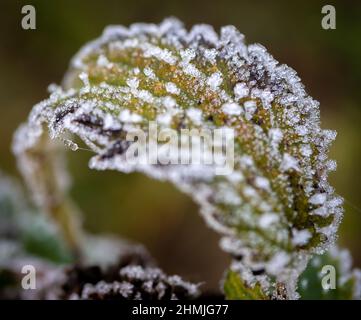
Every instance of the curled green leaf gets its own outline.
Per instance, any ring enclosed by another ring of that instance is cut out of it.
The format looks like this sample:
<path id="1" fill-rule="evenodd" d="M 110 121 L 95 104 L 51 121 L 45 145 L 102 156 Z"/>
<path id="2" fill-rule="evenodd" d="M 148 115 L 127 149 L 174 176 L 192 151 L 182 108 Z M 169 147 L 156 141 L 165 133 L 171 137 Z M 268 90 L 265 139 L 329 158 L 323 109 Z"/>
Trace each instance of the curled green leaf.
<path id="1" fill-rule="evenodd" d="M 252 287 L 248 284 L 241 278 L 239 274 L 231 270 L 227 272 L 226 278 L 224 284 L 224 290 L 226 298 L 230 300 L 268 300 L 269 298 L 263 291 L 260 284 L 256 282 Z"/>
<path id="2" fill-rule="evenodd" d="M 61 161 L 56 153 L 52 139 L 62 140 L 71 150 L 78 150 L 80 141 L 95 153 L 90 160 L 90 167 L 99 170 L 111 169 L 126 172 L 140 171 L 156 179 L 167 180 L 194 199 L 207 223 L 222 236 L 221 247 L 235 258 L 231 266 L 246 283 L 258 282 L 265 291 L 272 290 L 276 283 L 284 283 L 288 298 L 297 298 L 296 287 L 298 275 L 304 270 L 311 255 L 325 251 L 333 241 L 342 215 L 342 201 L 327 182 L 328 172 L 335 169 L 335 162 L 327 159 L 328 147 L 336 135 L 334 131 L 320 129 L 319 103 L 308 96 L 295 71 L 285 65 L 280 64 L 259 44 L 245 44 L 243 35 L 231 26 L 223 27 L 218 35 L 209 25 L 196 25 L 188 32 L 178 20 L 168 18 L 160 24 L 134 24 L 128 28 L 113 26 L 106 28 L 102 36 L 83 47 L 73 59 L 69 70 L 65 77 L 63 87 L 51 86 L 49 98 L 34 106 L 27 122 L 19 128 L 15 136 L 13 147 L 21 169 L 39 205 L 60 220 L 69 242 L 76 247 L 79 239 L 70 201 L 65 196 L 67 187 L 62 181 Z M 130 146 L 125 137 L 135 130 L 149 131 L 150 123 L 155 123 L 157 128 L 170 129 L 180 132 L 185 129 L 214 129 L 226 128 L 234 133 L 233 166 L 228 174 L 218 175 L 214 165 L 167 165 L 140 163 L 129 163 L 125 157 Z"/>

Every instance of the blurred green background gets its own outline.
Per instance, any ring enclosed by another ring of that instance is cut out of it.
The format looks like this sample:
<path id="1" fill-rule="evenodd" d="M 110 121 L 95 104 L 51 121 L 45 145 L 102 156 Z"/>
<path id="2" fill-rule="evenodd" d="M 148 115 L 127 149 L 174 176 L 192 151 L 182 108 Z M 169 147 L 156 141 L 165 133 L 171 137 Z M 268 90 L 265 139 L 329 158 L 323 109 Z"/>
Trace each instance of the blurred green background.
<path id="1" fill-rule="evenodd" d="M 356 265 L 361 266 L 361 181 L 360 177 L 361 143 L 361 1 L 213 1 L 135 1 L 38 0 L 19 1 L 1 0 L 0 8 L 0 168 L 9 174 L 18 175 L 14 158 L 10 150 L 12 135 L 17 126 L 26 119 L 33 104 L 47 97 L 46 87 L 51 83 L 60 83 L 70 59 L 84 43 L 100 35 L 104 27 L 109 24 L 119 24 L 128 25 L 134 22 L 159 22 L 166 16 L 177 16 L 189 27 L 196 23 L 209 23 L 217 29 L 222 25 L 233 24 L 245 35 L 248 43 L 258 42 L 266 46 L 275 58 L 297 70 L 310 95 L 321 102 L 321 114 L 323 127 L 338 130 L 338 137 L 331 150 L 331 157 L 338 161 L 338 169 L 330 178 L 338 193 L 346 198 L 344 219 L 340 233 L 340 243 L 351 249 Z M 113 172 L 99 172 L 88 170 L 87 164 L 90 154 L 85 151 L 69 154 L 69 165 L 73 178 L 72 195 L 84 213 L 84 224 L 88 230 L 95 233 L 110 232 L 144 243 L 167 273 L 178 273 L 193 281 L 207 281 L 209 287 L 215 288 L 228 261 L 218 248 L 218 236 L 207 228 L 198 214 L 195 204 L 169 184 L 153 181 L 139 174 L 126 175 Z M 21 25 L 21 7 L 26 4 L 35 5 L 37 16 L 36 30 L 22 30 Z M 336 9 L 336 30 L 322 30 L 321 25 L 321 7 L 326 4 L 333 4 Z"/>

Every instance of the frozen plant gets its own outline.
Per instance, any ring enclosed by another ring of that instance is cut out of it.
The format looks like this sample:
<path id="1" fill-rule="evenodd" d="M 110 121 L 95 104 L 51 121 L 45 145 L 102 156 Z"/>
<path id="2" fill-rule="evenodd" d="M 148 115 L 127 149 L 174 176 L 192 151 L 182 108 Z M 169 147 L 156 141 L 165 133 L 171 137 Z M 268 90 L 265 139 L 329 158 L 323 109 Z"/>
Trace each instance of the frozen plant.
<path id="1" fill-rule="evenodd" d="M 21 171 L 34 196 L 36 203 L 60 223 L 65 237 L 75 252 L 81 252 L 82 236 L 73 206 L 67 196 L 67 181 L 58 146 L 54 141 L 61 141 L 73 151 L 78 150 L 80 142 L 95 152 L 89 163 L 90 168 L 98 170 L 114 169 L 123 172 L 140 171 L 156 179 L 167 180 L 194 199 L 207 224 L 221 235 L 221 248 L 232 255 L 233 261 L 225 281 L 225 292 L 233 284 L 244 293 L 243 297 L 253 297 L 297 299 L 298 279 L 312 256 L 324 253 L 334 242 L 343 211 L 341 198 L 337 196 L 327 180 L 328 173 L 336 168 L 335 162 L 327 157 L 329 146 L 336 136 L 334 131 L 321 129 L 319 103 L 308 95 L 294 70 L 279 63 L 259 44 L 246 45 L 242 34 L 232 26 L 223 27 L 218 35 L 210 25 L 196 25 L 188 32 L 177 19 L 166 19 L 159 25 L 138 23 L 126 28 L 122 26 L 107 26 L 101 37 L 85 45 L 72 60 L 62 86 L 51 85 L 49 98 L 34 106 L 26 123 L 20 126 L 15 135 L 13 147 Z M 234 172 L 223 176 L 216 175 L 213 166 L 129 164 L 124 155 L 129 146 L 125 138 L 128 133 L 140 128 L 146 132 L 150 121 L 156 121 L 161 128 L 184 129 L 203 128 L 207 129 L 228 128 L 235 131 Z"/>
<path id="2" fill-rule="evenodd" d="M 12 179 L 4 175 L 0 172 L 0 299 L 38 299 L 42 300 L 55 299 L 95 299 L 99 300 L 110 299 L 115 300 L 135 299 L 158 300 L 181 299 L 195 299 L 200 295 L 199 285 L 186 282 L 176 275 L 168 276 L 156 266 L 155 262 L 144 247 L 113 237 L 83 235 L 86 244 L 82 248 L 82 255 L 81 259 L 74 260 L 59 234 L 57 226 L 49 217 L 39 213 L 29 206 L 21 189 Z M 21 285 L 24 275 L 21 270 L 26 264 L 34 267 L 36 271 L 36 290 L 23 290 Z"/>

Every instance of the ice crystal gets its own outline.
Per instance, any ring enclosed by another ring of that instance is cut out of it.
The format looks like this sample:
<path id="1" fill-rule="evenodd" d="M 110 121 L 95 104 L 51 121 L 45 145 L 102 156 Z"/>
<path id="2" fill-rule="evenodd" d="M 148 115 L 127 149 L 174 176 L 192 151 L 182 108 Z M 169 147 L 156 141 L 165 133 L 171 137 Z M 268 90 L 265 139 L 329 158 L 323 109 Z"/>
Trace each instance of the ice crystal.
<path id="1" fill-rule="evenodd" d="M 196 201 L 207 223 L 223 236 L 222 247 L 236 257 L 233 266 L 250 284 L 259 279 L 256 270 L 264 270 L 261 282 L 264 290 L 272 290 L 275 283 L 284 283 L 288 298 L 297 298 L 296 283 L 311 254 L 323 252 L 333 242 L 342 214 L 342 200 L 336 196 L 327 181 L 327 173 L 336 166 L 327 162 L 328 148 L 337 133 L 320 129 L 319 103 L 308 95 L 295 71 L 285 65 L 280 64 L 259 44 L 246 45 L 242 34 L 232 26 L 223 27 L 218 35 L 209 25 L 196 25 L 188 32 L 178 20 L 168 18 L 160 24 L 134 24 L 129 27 L 113 26 L 106 28 L 102 36 L 83 47 L 73 59 L 62 88 L 53 86 L 50 97 L 34 106 L 27 123 L 20 127 L 15 136 L 13 149 L 18 158 L 20 168 L 31 187 L 38 203 L 50 211 L 51 205 L 42 166 L 39 162 L 39 154 L 52 161 L 51 169 L 59 169 L 59 162 L 51 156 L 52 146 L 46 138 L 48 128 L 50 138 L 62 140 L 72 150 L 79 149 L 70 136 L 78 136 L 95 154 L 90 161 L 90 167 L 97 170 L 114 169 L 124 172 L 139 171 L 157 179 L 169 180 Z M 213 129 L 223 127 L 235 129 L 235 160 L 233 173 L 223 176 L 216 176 L 213 167 L 195 168 L 178 165 L 137 165 L 126 163 L 124 153 L 128 146 L 124 141 L 125 134 L 135 129 L 146 129 L 150 121 L 157 121 L 159 125 L 175 129 L 199 127 Z M 57 200 L 66 188 L 61 183 L 56 185 Z M 57 170 L 54 178 L 62 176 Z"/>
<path id="2" fill-rule="evenodd" d="M 77 300 L 81 299 L 92 300 L 149 300 L 196 299 L 200 294 L 199 285 L 184 281 L 178 275 L 169 276 L 155 266 L 153 260 L 142 246 L 125 247 L 123 243 L 122 245 L 107 253 L 115 252 L 121 248 L 121 254 L 116 256 L 118 260 L 106 265 L 98 265 L 97 263 L 105 264 L 103 260 L 99 260 L 96 264 L 80 263 L 73 265 L 57 266 L 45 260 L 36 258 L 32 256 L 18 255 L 0 263 L 0 297 L 6 299 L 20 299 L 43 300 L 66 299 Z M 28 264 L 32 265 L 37 269 L 36 290 L 23 290 L 19 285 L 23 276 L 21 272 L 23 266 Z M 99 245 L 106 249 L 102 240 Z"/>
<path id="3" fill-rule="evenodd" d="M 85 283 L 79 294 L 74 293 L 69 296 L 69 299 L 76 300 L 80 299 L 84 300 L 163 300 L 194 299 L 198 297 L 200 293 L 198 289 L 198 285 L 183 281 L 179 276 L 167 276 L 159 268 L 144 268 L 140 266 L 127 266 L 119 270 L 119 275 L 114 278 L 118 279 L 110 282 L 100 280 L 94 284 L 90 283 Z"/>
<path id="4" fill-rule="evenodd" d="M 57 289 L 58 294 L 57 298 L 77 300 L 79 299 L 94 300 L 159 300 L 182 299 L 195 299 L 200 295 L 199 285 L 187 282 L 183 280 L 178 276 L 168 276 L 160 269 L 155 266 L 153 260 L 145 249 L 141 247 L 134 251 L 123 251 L 117 262 L 108 265 L 101 268 L 96 265 L 88 264 L 68 267 L 58 271 L 59 276 L 55 280 L 52 287 Z"/>

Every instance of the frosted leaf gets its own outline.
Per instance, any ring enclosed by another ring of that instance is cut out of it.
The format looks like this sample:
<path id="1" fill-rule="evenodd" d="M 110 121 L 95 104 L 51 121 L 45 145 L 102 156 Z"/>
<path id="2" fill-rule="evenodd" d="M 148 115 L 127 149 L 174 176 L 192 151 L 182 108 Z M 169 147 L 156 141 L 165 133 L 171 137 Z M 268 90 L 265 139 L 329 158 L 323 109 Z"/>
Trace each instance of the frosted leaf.
<path id="1" fill-rule="evenodd" d="M 93 300 L 148 300 L 195 299 L 200 295 L 199 284 L 187 282 L 177 275 L 167 275 L 160 269 L 156 267 L 148 252 L 141 246 L 121 241 L 115 238 L 103 238 L 91 236 L 87 238 L 89 250 L 95 259 L 77 261 L 77 263 L 63 266 L 56 265 L 29 255 L 18 255 L 5 260 L 0 260 L 0 296 L 5 299 L 20 299 L 43 300 L 65 299 L 76 300 L 82 299 Z M 21 273 L 22 267 L 28 264 L 33 265 L 37 270 L 36 290 L 23 290 L 18 284 L 23 275 Z M 99 250 L 103 250 L 99 255 L 93 253 Z M 3 238 L 0 244 L 4 243 Z M 111 255 L 113 260 L 109 260 Z"/>
<path id="2" fill-rule="evenodd" d="M 342 214 L 342 203 L 326 180 L 329 171 L 335 167 L 327 158 L 329 145 L 336 136 L 335 131 L 320 129 L 319 103 L 308 95 L 294 70 L 278 62 L 260 45 L 246 45 L 243 35 L 231 26 L 223 27 L 219 35 L 208 25 L 195 26 L 189 33 L 176 19 L 167 19 L 160 24 L 136 24 L 129 27 L 115 26 L 105 30 L 102 36 L 88 44 L 74 57 L 64 80 L 64 87 L 54 90 L 48 99 L 34 106 L 27 123 L 20 127 L 15 136 L 13 146 L 21 170 L 32 190 L 37 202 L 50 212 L 52 208 L 46 178 L 36 155 L 43 155 L 59 179 L 64 173 L 54 153 L 54 146 L 47 138 L 48 129 L 51 140 L 68 141 L 69 137 L 76 136 L 95 152 L 90 161 L 90 167 L 99 170 L 111 169 L 126 172 L 140 171 L 156 179 L 168 180 L 195 200 L 205 221 L 233 246 L 221 246 L 235 256 L 241 256 L 242 275 L 250 275 L 250 281 L 254 270 L 263 269 L 270 291 L 278 283 L 283 283 L 288 298 L 297 298 L 296 288 L 297 278 L 313 253 L 325 251 L 334 240 Z M 127 133 L 140 129 L 147 133 L 150 121 L 156 121 L 160 126 L 178 130 L 199 127 L 206 129 L 229 128 L 235 132 L 234 170 L 229 174 L 221 176 L 215 174 L 215 166 L 129 164 L 123 155 L 129 146 L 124 139 Z M 55 199 L 61 199 L 67 187 L 60 184 Z M 75 146 L 67 142 L 68 146 L 75 150 Z"/>
<path id="3" fill-rule="evenodd" d="M 133 252 L 133 261 L 131 256 L 126 254 L 116 263 L 112 264 L 105 268 L 101 268 L 93 266 L 75 266 L 65 271 L 63 283 L 59 283 L 63 289 L 60 298 L 76 300 L 82 299 L 91 300 L 159 300 L 182 299 L 196 299 L 200 294 L 199 285 L 187 282 L 177 275 L 169 276 L 165 274 L 162 270 L 156 267 L 147 265 L 147 262 L 143 262 L 141 255 L 139 262 Z"/>
<path id="4" fill-rule="evenodd" d="M 124 300 L 153 300 L 196 299 L 200 294 L 199 285 L 187 282 L 175 275 L 171 276 L 164 274 L 162 270 L 154 267 L 145 267 L 138 265 L 129 265 L 120 269 L 117 274 L 110 276 L 106 274 L 102 277 L 110 279 L 107 281 L 101 280 L 95 283 L 86 283 L 80 288 L 80 292 L 71 294 L 69 298 L 73 300 Z"/>

